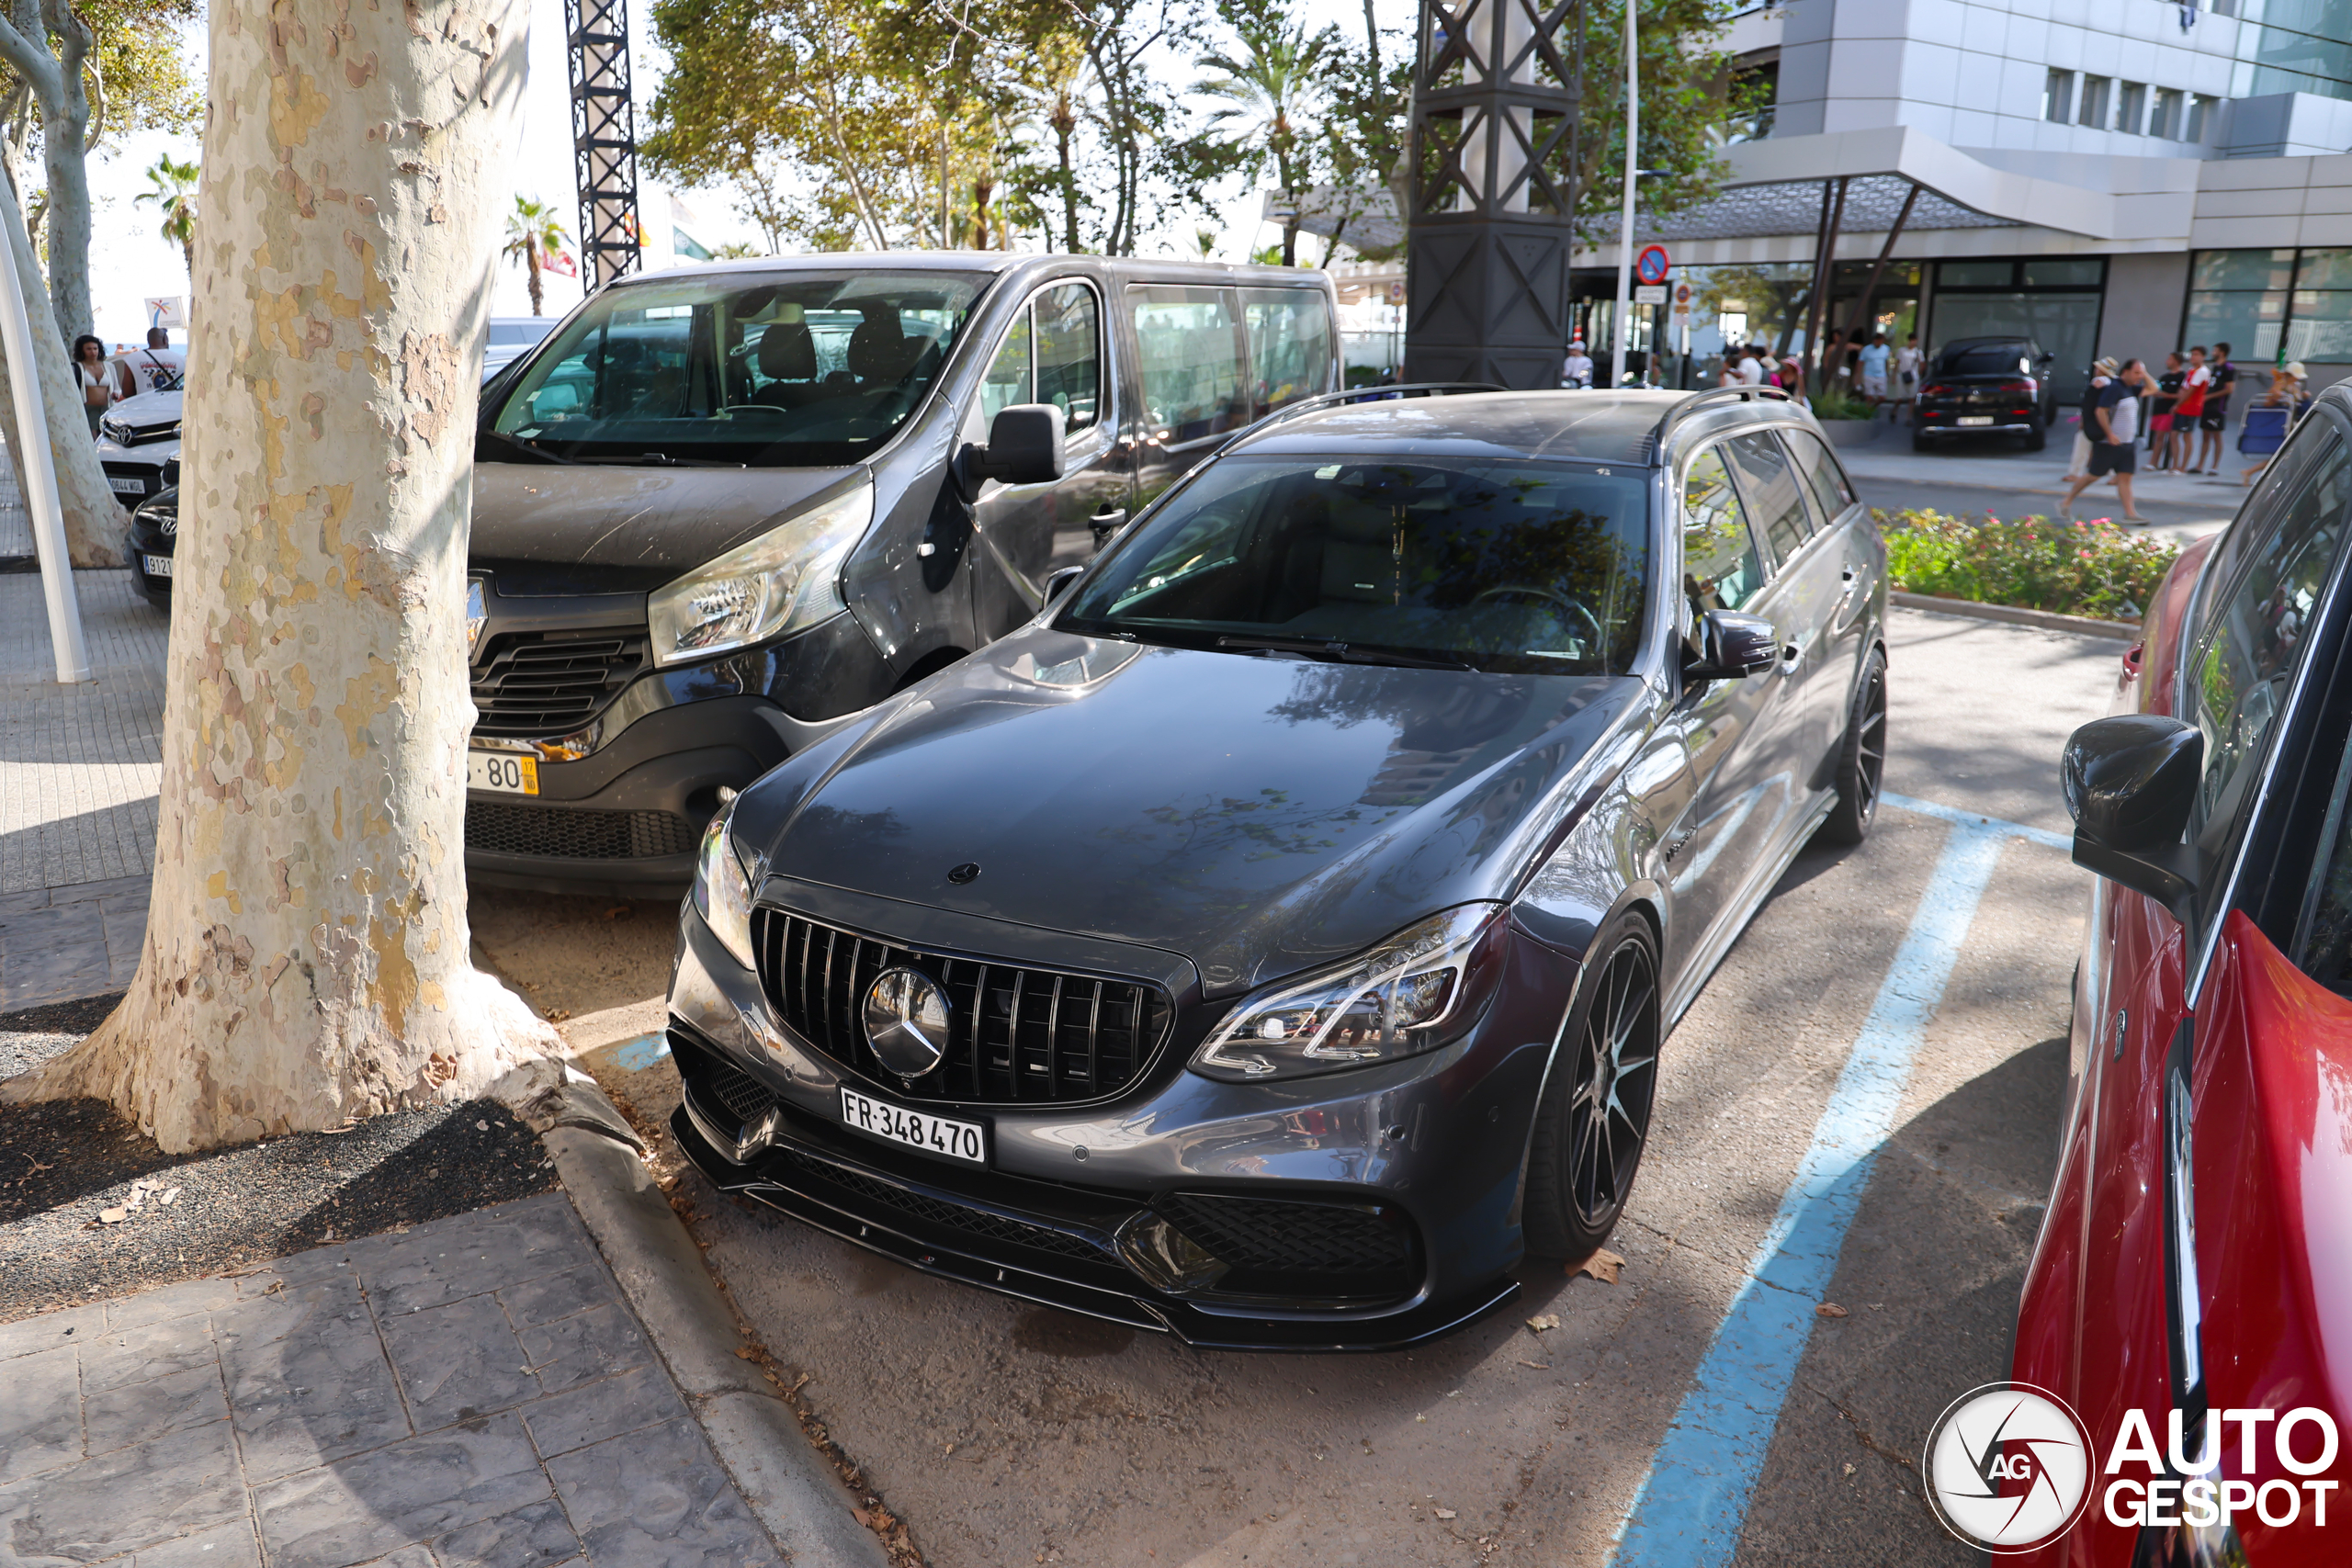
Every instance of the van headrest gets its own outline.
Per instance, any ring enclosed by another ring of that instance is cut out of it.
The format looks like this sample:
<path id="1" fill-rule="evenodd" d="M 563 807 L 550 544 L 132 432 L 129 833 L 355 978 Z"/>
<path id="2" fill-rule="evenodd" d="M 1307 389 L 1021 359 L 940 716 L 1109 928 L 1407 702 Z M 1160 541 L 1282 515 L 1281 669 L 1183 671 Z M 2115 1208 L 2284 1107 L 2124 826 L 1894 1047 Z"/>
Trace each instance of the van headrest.
<path id="1" fill-rule="evenodd" d="M 810 380 L 817 376 L 818 363 L 810 329 L 803 322 L 776 322 L 766 327 L 760 339 L 757 354 L 759 373 L 771 379 Z"/>
<path id="2" fill-rule="evenodd" d="M 928 339 L 906 337 L 895 319 L 879 321 L 869 318 L 854 331 L 846 353 L 847 367 L 864 382 L 894 382 L 910 373 Z"/>

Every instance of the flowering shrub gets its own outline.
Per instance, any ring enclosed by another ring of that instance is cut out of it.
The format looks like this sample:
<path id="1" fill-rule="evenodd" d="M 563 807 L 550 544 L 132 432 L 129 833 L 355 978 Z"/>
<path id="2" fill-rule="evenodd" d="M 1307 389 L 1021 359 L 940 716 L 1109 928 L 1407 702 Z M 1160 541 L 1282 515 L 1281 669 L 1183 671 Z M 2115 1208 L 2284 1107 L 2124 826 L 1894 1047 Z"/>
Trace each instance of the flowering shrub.
<path id="1" fill-rule="evenodd" d="M 1930 511 L 1872 512 L 1886 541 L 1892 586 L 1911 592 L 2110 619 L 2135 620 L 2180 550 L 2170 542 L 2131 532 L 2105 519 L 2086 523 L 2053 522 L 2038 514 L 2005 524 L 1988 513 L 1981 522 Z"/>

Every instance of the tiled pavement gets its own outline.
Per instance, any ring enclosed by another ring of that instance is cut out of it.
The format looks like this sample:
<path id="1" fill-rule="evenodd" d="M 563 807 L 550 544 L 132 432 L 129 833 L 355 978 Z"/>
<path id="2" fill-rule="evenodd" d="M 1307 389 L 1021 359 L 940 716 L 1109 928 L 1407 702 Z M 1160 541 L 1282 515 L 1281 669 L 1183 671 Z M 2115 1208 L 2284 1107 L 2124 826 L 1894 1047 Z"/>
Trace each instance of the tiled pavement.
<path id="1" fill-rule="evenodd" d="M 754 1568 L 780 1559 L 715 1457 L 564 1196 L 557 1193 L 288 1258 L 258 1272 L 199 1281 L 0 1325 L 0 1564 L 116 1564 L 119 1568 Z"/>
<path id="2" fill-rule="evenodd" d="M 0 894 L 0 1013 L 122 989 L 128 986 L 136 970 L 146 921 L 151 878 L 143 874 L 104 882 Z"/>

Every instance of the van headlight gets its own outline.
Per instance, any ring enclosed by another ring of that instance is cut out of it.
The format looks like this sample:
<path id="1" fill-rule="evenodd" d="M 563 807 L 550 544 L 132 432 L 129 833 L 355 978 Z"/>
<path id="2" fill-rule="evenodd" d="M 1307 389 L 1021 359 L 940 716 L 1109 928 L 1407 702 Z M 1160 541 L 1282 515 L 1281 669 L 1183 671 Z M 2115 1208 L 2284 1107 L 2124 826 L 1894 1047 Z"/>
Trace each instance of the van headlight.
<path id="1" fill-rule="evenodd" d="M 1345 1069 L 1425 1053 L 1457 1038 L 1474 1021 L 1500 972 L 1505 907 L 1491 903 L 1463 906 L 1426 919 L 1340 964 L 1276 985 L 1242 1002 L 1191 1063 L 1192 1070 L 1223 1081 L 1259 1082 Z"/>
<path id="2" fill-rule="evenodd" d="M 693 907 L 714 935 L 744 969 L 755 968 L 749 922 L 752 891 L 749 875 L 732 845 L 729 829 L 733 806 L 731 799 L 712 817 L 702 839 L 692 893 Z"/>
<path id="3" fill-rule="evenodd" d="M 648 606 L 654 661 L 658 667 L 700 660 L 772 639 L 815 624 L 846 608 L 838 581 L 843 558 L 868 528 L 873 516 L 873 489 L 870 479 L 652 592 Z"/>

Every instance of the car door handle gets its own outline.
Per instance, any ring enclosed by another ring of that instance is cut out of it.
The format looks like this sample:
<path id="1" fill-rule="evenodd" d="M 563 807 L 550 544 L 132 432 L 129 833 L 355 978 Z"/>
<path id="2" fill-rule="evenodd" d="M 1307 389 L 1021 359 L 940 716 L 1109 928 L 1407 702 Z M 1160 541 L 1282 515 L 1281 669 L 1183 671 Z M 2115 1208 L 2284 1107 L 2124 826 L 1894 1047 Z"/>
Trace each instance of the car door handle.
<path id="1" fill-rule="evenodd" d="M 1127 509 L 1124 507 L 1108 507 L 1091 515 L 1089 519 L 1090 525 L 1097 528 L 1108 528 L 1121 525 L 1126 521 L 1128 514 Z"/>

